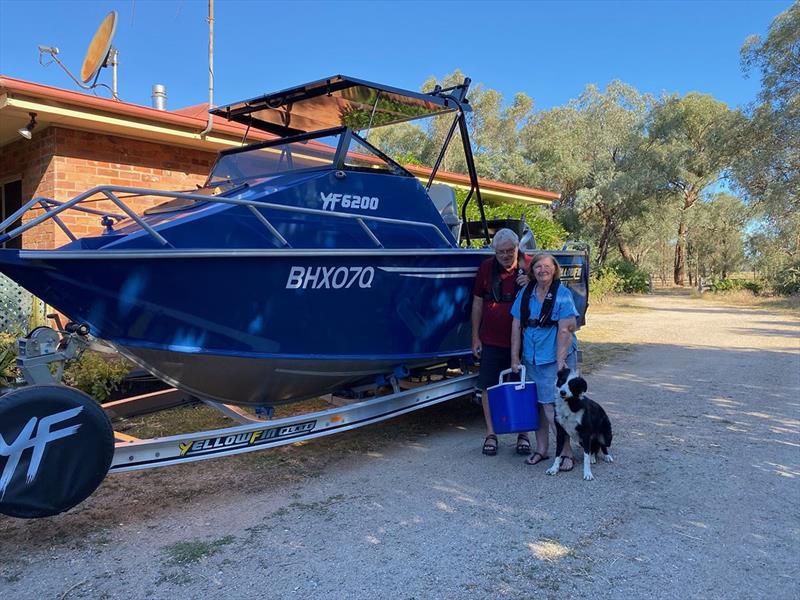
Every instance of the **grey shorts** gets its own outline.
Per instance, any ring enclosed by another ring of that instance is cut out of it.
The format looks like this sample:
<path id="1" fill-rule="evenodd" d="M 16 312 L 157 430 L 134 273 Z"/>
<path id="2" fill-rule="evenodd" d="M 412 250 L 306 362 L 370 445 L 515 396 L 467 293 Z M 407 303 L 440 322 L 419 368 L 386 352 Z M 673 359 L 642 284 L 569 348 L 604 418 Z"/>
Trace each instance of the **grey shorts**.
<path id="1" fill-rule="evenodd" d="M 526 380 L 536 383 L 537 396 L 539 404 L 550 404 L 555 403 L 557 391 L 556 387 L 557 371 L 557 362 L 553 362 L 540 365 L 534 365 L 527 362 L 523 362 L 526 369 Z M 571 352 L 567 358 L 567 365 L 571 370 L 576 370 L 577 366 L 577 352 Z"/>

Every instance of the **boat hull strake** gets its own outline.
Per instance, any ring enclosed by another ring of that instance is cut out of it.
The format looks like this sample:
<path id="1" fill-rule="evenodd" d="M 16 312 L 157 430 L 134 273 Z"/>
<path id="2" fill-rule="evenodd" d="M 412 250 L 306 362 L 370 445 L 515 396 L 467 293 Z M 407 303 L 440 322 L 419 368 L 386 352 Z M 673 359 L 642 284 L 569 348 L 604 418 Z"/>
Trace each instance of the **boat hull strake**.
<path id="1" fill-rule="evenodd" d="M 374 383 L 380 376 L 391 373 L 400 364 L 411 369 L 445 363 L 442 357 L 421 357 L 409 356 L 404 359 L 320 360 L 307 359 L 253 358 L 193 353 L 179 353 L 141 348 L 119 347 L 122 353 L 167 383 L 198 398 L 246 406 L 279 405 L 297 401 L 344 389 L 355 382 Z"/>

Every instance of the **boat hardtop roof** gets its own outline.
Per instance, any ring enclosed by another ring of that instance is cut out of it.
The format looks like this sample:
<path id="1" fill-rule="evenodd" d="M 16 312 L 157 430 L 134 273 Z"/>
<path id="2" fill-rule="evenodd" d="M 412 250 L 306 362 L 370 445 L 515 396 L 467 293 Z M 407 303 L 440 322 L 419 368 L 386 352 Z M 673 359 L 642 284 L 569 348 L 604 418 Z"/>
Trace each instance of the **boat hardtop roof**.
<path id="1" fill-rule="evenodd" d="M 438 87 L 431 93 L 414 92 L 341 75 L 331 77 L 212 109 L 211 113 L 248 126 L 282 136 L 286 136 L 343 126 L 357 130 L 388 125 L 453 112 L 460 108 L 464 111 L 471 110 L 466 100 L 458 101 L 444 90 Z"/>

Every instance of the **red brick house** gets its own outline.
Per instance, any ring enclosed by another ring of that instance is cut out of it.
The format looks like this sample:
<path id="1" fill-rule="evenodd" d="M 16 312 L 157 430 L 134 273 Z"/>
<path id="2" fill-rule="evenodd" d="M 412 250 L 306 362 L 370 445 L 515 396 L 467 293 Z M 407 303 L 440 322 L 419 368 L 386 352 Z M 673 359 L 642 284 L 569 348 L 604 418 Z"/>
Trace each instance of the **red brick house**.
<path id="1" fill-rule="evenodd" d="M 207 125 L 206 106 L 202 105 L 174 111 L 166 111 L 0 76 L 0 222 L 32 197 L 41 196 L 64 201 L 96 185 L 109 184 L 170 190 L 192 190 L 205 180 L 218 150 L 240 144 L 245 133 L 242 126 L 216 118 L 208 135 L 200 136 Z M 481 191 L 486 198 L 525 200 L 546 206 L 559 197 L 556 193 L 481 179 Z M 51 248 L 65 243 L 68 239 L 53 221 L 49 220 L 10 243 L 32 248 Z M 71 230 L 79 236 L 100 230 L 99 217 L 67 211 L 62 218 Z M 458 187 L 469 187 L 468 176 L 439 171 L 436 181 Z M 159 201 L 153 198 L 126 200 L 134 210 L 142 210 Z M 32 115 L 36 121 L 28 140 L 17 131 L 30 123 Z M 425 181 L 430 173 L 428 168 L 410 166 L 410 170 Z M 251 141 L 273 137 L 268 134 L 251 130 L 247 137 Z M 98 202 L 97 208 L 113 210 L 111 203 Z"/>

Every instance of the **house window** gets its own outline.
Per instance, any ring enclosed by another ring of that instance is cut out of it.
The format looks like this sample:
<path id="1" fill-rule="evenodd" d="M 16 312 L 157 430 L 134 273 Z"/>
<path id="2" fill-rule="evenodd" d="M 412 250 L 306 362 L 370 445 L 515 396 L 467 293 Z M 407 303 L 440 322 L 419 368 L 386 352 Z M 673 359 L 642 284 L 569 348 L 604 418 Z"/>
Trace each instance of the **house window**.
<path id="1" fill-rule="evenodd" d="M 0 223 L 11 215 L 21 207 L 22 199 L 22 184 L 21 179 L 0 184 Z M 21 248 L 22 235 L 5 243 L 0 246 L 7 248 Z M 7 232 L 17 227 L 21 224 L 21 218 L 4 231 Z"/>

